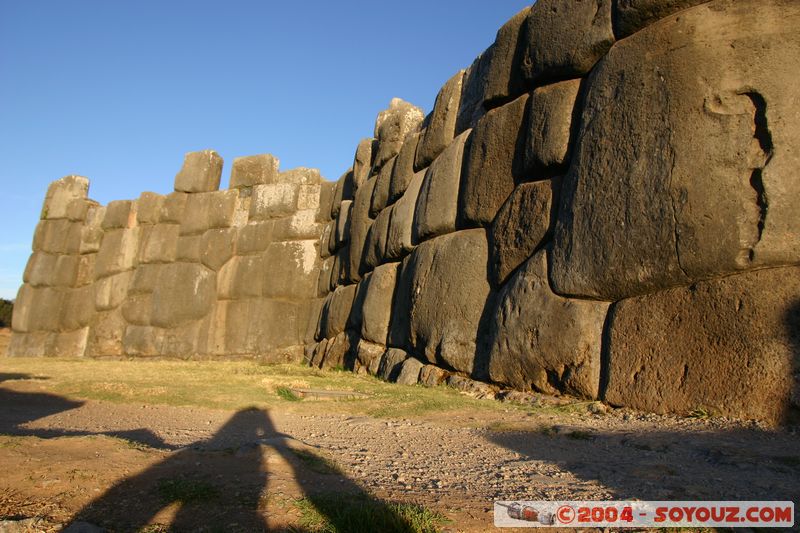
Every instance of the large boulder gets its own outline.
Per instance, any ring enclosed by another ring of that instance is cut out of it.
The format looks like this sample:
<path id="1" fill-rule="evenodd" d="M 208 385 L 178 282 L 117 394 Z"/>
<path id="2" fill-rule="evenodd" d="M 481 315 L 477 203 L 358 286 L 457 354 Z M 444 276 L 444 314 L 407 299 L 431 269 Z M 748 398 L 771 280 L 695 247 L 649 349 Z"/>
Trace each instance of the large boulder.
<path id="1" fill-rule="evenodd" d="M 357 285 L 349 285 L 339 287 L 327 296 L 320 317 L 320 324 L 319 329 L 320 335 L 320 339 L 325 338 L 331 339 L 345 330 L 347 323 L 349 319 L 358 287 Z"/>
<path id="2" fill-rule="evenodd" d="M 781 422 L 789 412 L 793 387 L 798 389 L 794 377 L 800 368 L 800 267 L 788 267 L 756 271 L 627 299 L 613 305 L 609 322 L 609 375 L 605 400 L 614 405 L 622 405 L 654 412 L 687 414 L 697 410 L 713 414 L 745 418 L 755 418 L 774 423 Z"/>
<path id="3" fill-rule="evenodd" d="M 559 179 L 520 184 L 514 191 L 498 212 L 489 232 L 490 240 L 490 273 L 492 282 L 496 285 L 503 283 L 512 271 L 525 261 L 550 238 L 553 215 L 553 198 L 557 200 Z"/>
<path id="4" fill-rule="evenodd" d="M 351 210 L 350 221 L 350 239 L 348 264 L 345 270 L 351 282 L 356 282 L 360 280 L 360 268 L 365 245 L 370 227 L 373 222 L 369 215 L 370 204 L 377 178 L 373 176 L 361 187 L 357 190 Z"/>
<path id="5" fill-rule="evenodd" d="M 46 194 L 41 213 L 41 219 L 61 219 L 70 218 L 68 215 L 70 207 L 75 200 L 79 200 L 86 199 L 89 188 L 89 180 L 85 177 L 74 175 L 69 175 L 53 182 L 49 186 Z"/>
<path id="6" fill-rule="evenodd" d="M 710 0 L 613 0 L 612 16 L 614 31 L 617 39 L 622 39 L 651 24 L 674 13 L 709 1 Z"/>
<path id="7" fill-rule="evenodd" d="M 413 239 L 413 228 L 416 206 L 425 171 L 420 171 L 415 174 L 403 196 L 393 206 L 391 218 L 389 222 L 385 252 L 385 260 L 401 259 L 411 251 L 415 245 Z"/>
<path id="8" fill-rule="evenodd" d="M 719 0 L 691 8 L 642 30 L 616 44 L 592 73 L 572 165 L 565 179 L 554 239 L 552 279 L 557 292 L 600 299 L 615 300 L 739 271 L 800 262 L 800 221 L 795 204 L 800 192 L 796 169 L 800 167 L 800 127 L 795 119 L 800 103 L 800 88 L 795 79 L 800 66 L 800 4 L 775 0 Z M 759 24 L 752 24 L 757 11 Z"/>
<path id="9" fill-rule="evenodd" d="M 219 189 L 223 160 L 219 154 L 211 149 L 186 154 L 184 159 L 183 166 L 176 176 L 174 187 L 175 191 L 191 193 L 216 191 Z"/>
<path id="10" fill-rule="evenodd" d="M 397 285 L 390 339 L 393 346 L 402 346 L 426 361 L 469 373 L 473 372 L 476 356 L 476 345 L 479 334 L 485 327 L 484 310 L 490 295 L 490 287 L 487 277 L 488 246 L 486 232 L 480 228 L 448 234 L 422 243 L 404 261 Z"/>
<path id="11" fill-rule="evenodd" d="M 465 159 L 459 197 L 459 214 L 462 218 L 461 227 L 490 224 L 498 210 L 514 188 L 516 182 L 524 180 L 524 167 L 523 156 L 527 130 L 523 125 L 527 124 L 528 95 L 523 95 L 512 102 L 503 106 L 489 111 L 478 122 L 473 130 L 464 154 Z"/>
<path id="12" fill-rule="evenodd" d="M 373 156 L 373 173 L 377 173 L 388 160 L 399 153 L 406 135 L 412 131 L 418 130 L 424 118 L 424 114 L 421 109 L 399 98 L 393 98 L 390 102 L 389 108 L 380 112 L 376 120 L 374 136 L 377 140 L 377 148 Z"/>
<path id="13" fill-rule="evenodd" d="M 548 285 L 546 252 L 542 250 L 528 260 L 499 293 L 497 311 L 493 313 L 490 340 L 490 357 L 489 370 L 492 381 L 499 382 L 520 390 L 534 389 L 547 393 L 565 392 L 579 397 L 596 398 L 599 392 L 603 325 L 609 303 L 584 300 L 572 300 L 555 295 Z"/>
<path id="14" fill-rule="evenodd" d="M 420 170 L 428 166 L 451 142 L 455 135 L 456 119 L 460 102 L 464 70 L 461 70 L 446 82 L 437 95 L 433 109 L 428 119 L 427 125 L 421 134 L 416 152 L 411 154 L 413 162 L 413 168 L 404 168 L 405 183 L 408 183 L 415 169 Z M 399 154 L 403 156 L 404 147 Z M 393 189 L 397 186 L 393 184 Z"/>
<path id="15" fill-rule="evenodd" d="M 275 183 L 277 179 L 279 170 L 279 160 L 271 154 L 261 154 L 259 155 L 240 157 L 234 159 L 231 172 L 229 189 L 251 187 L 255 185 Z"/>
<path id="16" fill-rule="evenodd" d="M 390 221 L 395 207 L 391 206 L 381 211 L 370 227 L 364 249 L 361 266 L 361 274 L 362 276 L 373 269 L 384 261 Z"/>
<path id="17" fill-rule="evenodd" d="M 389 327 L 390 327 L 396 284 L 400 263 L 389 263 L 378 267 L 362 281 L 365 292 L 361 306 L 362 310 L 361 336 L 366 340 L 384 345 L 388 344 Z"/>
<path id="18" fill-rule="evenodd" d="M 524 56 L 528 44 L 527 31 L 527 20 L 531 11 L 531 7 L 525 7 L 504 24 L 498 31 L 489 56 L 487 68 L 487 74 L 484 80 L 485 86 L 483 92 L 484 106 L 493 106 L 517 97 L 526 91 L 526 81 L 524 75 Z"/>
<path id="19" fill-rule="evenodd" d="M 356 190 L 364 184 L 368 178 L 372 167 L 374 154 L 373 149 L 376 140 L 372 138 L 361 139 L 357 147 L 352 168 L 352 174 L 349 180 L 349 184 L 345 184 L 345 189 L 350 188 L 349 192 L 343 189 L 342 200 L 351 199 Z"/>
<path id="20" fill-rule="evenodd" d="M 590 71 L 595 64 L 608 50 L 614 42 L 611 19 L 611 0 L 592 0 L 588 1 L 564 0 L 538 0 L 531 8 L 526 23 L 528 46 L 524 59 L 524 70 L 528 79 L 538 84 L 548 80 L 580 77 Z"/>
<path id="21" fill-rule="evenodd" d="M 528 124 L 528 138 L 525 151 L 526 168 L 530 174 L 554 167 L 560 167 L 568 163 L 569 149 L 575 128 L 573 118 L 576 113 L 576 103 L 581 85 L 581 79 L 560 82 L 537 88 L 530 97 L 531 107 Z"/>
<path id="22" fill-rule="evenodd" d="M 427 171 L 420 190 L 416 206 L 412 239 L 417 243 L 430 238 L 455 231 L 457 219 L 458 198 L 464 149 L 471 130 L 467 130 L 454 139 L 446 149 L 436 158 Z"/>
<path id="23" fill-rule="evenodd" d="M 214 272 L 201 265 L 186 263 L 172 263 L 163 268 L 157 281 L 153 295 L 152 324 L 159 327 L 169 328 L 178 326 L 204 317 L 211 311 L 216 295 L 216 277 Z"/>
<path id="24" fill-rule="evenodd" d="M 264 260 L 264 270 L 263 295 L 270 298 L 287 299 L 304 299 L 313 298 L 316 294 L 316 289 L 319 273 L 319 262 L 316 240 L 302 240 L 298 241 L 276 242 L 270 244 L 263 256 Z"/>
<path id="25" fill-rule="evenodd" d="M 389 191 L 389 203 L 394 203 L 403 196 L 414 176 L 414 165 L 415 155 L 421 140 L 421 134 L 415 131 L 408 134 L 398 155 L 396 158 L 392 173 Z"/>

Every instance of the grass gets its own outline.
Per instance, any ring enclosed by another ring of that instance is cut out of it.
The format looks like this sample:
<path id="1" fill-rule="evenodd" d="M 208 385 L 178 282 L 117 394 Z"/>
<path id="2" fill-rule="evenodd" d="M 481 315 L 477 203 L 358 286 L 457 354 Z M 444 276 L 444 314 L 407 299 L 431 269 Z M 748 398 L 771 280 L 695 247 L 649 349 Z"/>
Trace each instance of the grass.
<path id="1" fill-rule="evenodd" d="M 303 400 L 298 396 L 290 389 L 286 387 L 281 386 L 276 388 L 276 394 L 284 400 L 289 401 L 297 402 Z"/>
<path id="2" fill-rule="evenodd" d="M 210 501 L 219 497 L 219 490 L 214 486 L 201 480 L 182 478 L 176 478 L 174 479 L 163 479 L 158 482 L 157 489 L 161 498 L 167 503 L 179 502 L 182 503 L 193 503 Z"/>
<path id="3" fill-rule="evenodd" d="M 447 520 L 440 514 L 420 506 L 406 503 L 390 503 L 378 501 L 363 494 L 350 495 L 337 493 L 325 493 L 295 500 L 294 504 L 300 513 L 300 529 L 292 530 L 316 533 L 355 533 L 379 531 L 389 533 L 436 533 Z"/>
<path id="4" fill-rule="evenodd" d="M 346 372 L 333 372 L 314 369 L 298 364 L 265 365 L 254 361 L 204 361 L 31 358 L 13 358 L 1 357 L 0 373 L 20 373 L 38 376 L 41 391 L 76 399 L 100 400 L 118 403 L 141 403 L 237 410 L 253 406 L 260 409 L 277 408 L 299 413 L 313 413 L 319 410 L 318 400 L 294 401 L 290 398 L 291 388 L 352 391 L 369 394 L 369 398 L 355 398 L 325 401 L 325 412 L 392 418 L 400 418 L 452 411 L 487 412 L 512 409 L 521 413 L 536 410 L 534 408 L 473 399 L 447 387 L 402 386 L 384 382 L 374 377 Z"/>
<path id="5" fill-rule="evenodd" d="M 343 472 L 334 461 L 326 457 L 319 455 L 307 450 L 291 448 L 291 452 L 302 462 L 305 467 L 314 472 L 325 475 L 341 474 Z"/>

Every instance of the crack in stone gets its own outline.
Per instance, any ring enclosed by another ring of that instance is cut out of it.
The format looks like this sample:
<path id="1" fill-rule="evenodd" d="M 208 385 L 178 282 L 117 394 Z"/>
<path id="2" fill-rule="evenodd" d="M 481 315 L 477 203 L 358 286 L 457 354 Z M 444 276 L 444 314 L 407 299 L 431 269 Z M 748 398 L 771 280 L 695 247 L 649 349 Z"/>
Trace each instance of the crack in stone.
<path id="1" fill-rule="evenodd" d="M 751 174 L 749 182 L 756 194 L 756 202 L 759 212 L 759 217 L 757 225 L 757 239 L 750 248 L 749 257 L 750 261 L 754 261 L 755 248 L 762 238 L 769 206 L 769 200 L 763 182 L 763 171 L 769 163 L 772 157 L 774 146 L 766 115 L 767 103 L 763 96 L 754 90 L 739 93 L 749 98 L 754 108 L 754 135 L 764 156 L 763 164 L 754 168 Z"/>

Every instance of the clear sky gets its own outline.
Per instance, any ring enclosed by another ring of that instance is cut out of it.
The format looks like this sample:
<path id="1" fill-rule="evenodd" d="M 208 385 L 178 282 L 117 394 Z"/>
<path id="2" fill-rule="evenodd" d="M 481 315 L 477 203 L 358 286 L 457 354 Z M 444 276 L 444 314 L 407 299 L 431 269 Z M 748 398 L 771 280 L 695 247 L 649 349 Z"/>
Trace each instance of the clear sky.
<path id="1" fill-rule="evenodd" d="M 90 197 L 104 204 L 112 200 L 137 198 L 142 191 L 170 193 L 185 152 L 213 147 L 225 158 L 222 184 L 226 186 L 233 157 L 269 152 L 279 157 L 283 169 L 299 166 L 318 167 L 327 179 L 337 179 L 351 163 L 358 140 L 371 135 L 375 117 L 396 95 L 430 111 L 440 85 L 492 43 L 498 27 L 532 1 L 490 0 L 366 2 L 348 1 L 279 2 L 247 0 L 210 1 L 200 0 L 0 0 L 0 199 L 0 298 L 14 298 L 20 284 L 47 183 L 71 173 L 86 176 L 91 180 Z"/>

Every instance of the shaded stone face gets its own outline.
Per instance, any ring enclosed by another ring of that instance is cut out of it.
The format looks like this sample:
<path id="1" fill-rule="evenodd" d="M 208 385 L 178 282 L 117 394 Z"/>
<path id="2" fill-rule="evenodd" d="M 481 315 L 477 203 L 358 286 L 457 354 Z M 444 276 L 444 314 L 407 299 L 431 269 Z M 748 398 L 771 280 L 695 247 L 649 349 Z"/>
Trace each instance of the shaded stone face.
<path id="1" fill-rule="evenodd" d="M 796 216 L 795 200 L 800 194 L 800 182 L 795 177 L 800 161 L 800 130 L 792 119 L 800 103 L 800 92 L 792 74 L 800 68 L 800 37 L 795 29 L 800 16 L 799 5 L 781 2 L 719 1 L 697 6 L 640 31 L 615 45 L 591 75 L 574 157 L 564 183 L 554 240 L 552 278 L 556 292 L 598 299 L 614 300 L 737 271 L 800 262 L 800 217 Z M 752 25 L 752 10 L 757 8 L 762 24 Z M 764 54 L 763 50 L 779 46 L 781 54 Z"/>
<path id="2" fill-rule="evenodd" d="M 510 385 L 516 389 L 525 390 L 534 389 L 548 394 L 563 392 L 584 398 L 597 398 L 600 384 L 601 349 L 603 327 L 608 303 L 568 299 L 555 295 L 548 285 L 546 251 L 540 251 L 530 259 L 514 274 L 498 296 L 498 308 L 493 314 L 491 332 L 489 336 L 490 356 L 489 371 L 492 381 Z"/>
<path id="3" fill-rule="evenodd" d="M 462 83 L 465 71 L 461 70 L 446 82 L 438 94 L 426 127 L 421 134 L 419 144 L 415 154 L 411 154 L 414 160 L 413 168 L 405 169 L 405 176 L 408 180 L 415 170 L 420 170 L 428 166 L 450 143 L 455 136 L 456 120 L 461 97 Z"/>
<path id="4" fill-rule="evenodd" d="M 793 387 L 796 395 L 797 349 L 800 344 L 800 267 L 788 267 L 756 271 L 623 300 L 612 307 L 609 325 L 609 378 L 605 399 L 613 405 L 625 405 L 654 412 L 687 414 L 698 409 L 719 415 L 748 419 L 755 418 L 776 423 L 782 422 L 791 407 Z"/>

